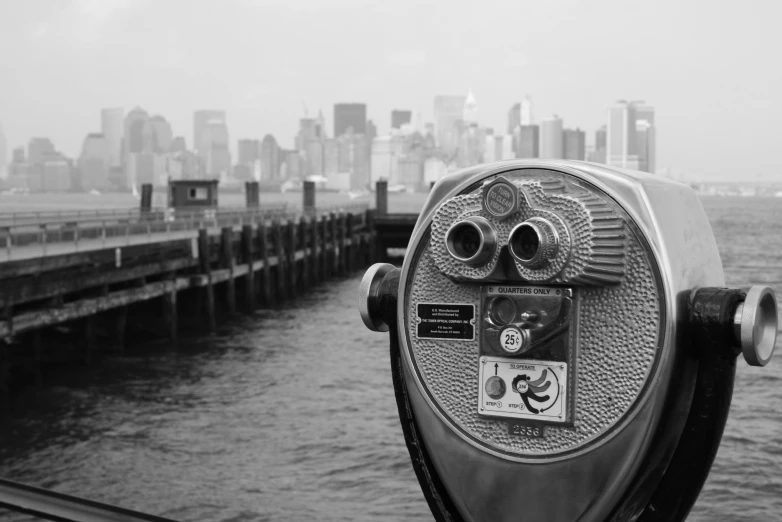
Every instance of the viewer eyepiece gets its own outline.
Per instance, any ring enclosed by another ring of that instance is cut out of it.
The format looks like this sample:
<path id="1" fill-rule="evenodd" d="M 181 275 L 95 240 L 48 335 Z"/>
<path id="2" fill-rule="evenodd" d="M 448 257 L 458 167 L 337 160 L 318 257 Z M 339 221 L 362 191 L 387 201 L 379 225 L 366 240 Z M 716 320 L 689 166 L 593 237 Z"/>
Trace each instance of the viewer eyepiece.
<path id="1" fill-rule="evenodd" d="M 483 217 L 477 216 L 472 216 L 456 223 L 448 230 L 445 237 L 446 249 L 451 256 L 458 261 L 474 266 L 481 265 L 490 260 L 497 248 L 497 235 L 491 223 Z"/>
<path id="2" fill-rule="evenodd" d="M 511 255 L 520 263 L 529 268 L 540 268 L 545 266 L 557 255 L 559 240 L 556 230 L 550 222 L 542 218 L 531 218 L 515 227 L 509 235 L 508 244 Z"/>

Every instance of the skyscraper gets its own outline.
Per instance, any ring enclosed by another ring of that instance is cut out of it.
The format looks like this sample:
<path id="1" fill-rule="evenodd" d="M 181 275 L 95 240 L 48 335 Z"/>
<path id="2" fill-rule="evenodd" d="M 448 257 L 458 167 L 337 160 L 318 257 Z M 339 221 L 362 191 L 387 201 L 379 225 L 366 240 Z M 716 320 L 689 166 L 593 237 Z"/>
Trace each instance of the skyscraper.
<path id="1" fill-rule="evenodd" d="M 28 163 L 35 165 L 42 165 L 44 162 L 47 154 L 55 152 L 54 144 L 47 138 L 35 137 L 30 139 L 28 146 Z"/>
<path id="2" fill-rule="evenodd" d="M 170 149 L 171 152 L 181 152 L 187 150 L 186 141 L 183 136 L 178 136 L 173 138 Z"/>
<path id="3" fill-rule="evenodd" d="M 231 159 L 229 133 L 224 119 L 216 119 L 207 121 L 201 132 L 201 144 L 205 160 L 205 171 L 208 177 L 221 177 L 231 172 Z"/>
<path id="4" fill-rule="evenodd" d="M 207 124 L 211 121 L 226 121 L 226 115 L 224 110 L 200 110 L 194 112 L 193 141 L 193 148 L 201 159 L 205 161 L 207 154 L 207 148 L 204 142 Z"/>
<path id="5" fill-rule="evenodd" d="M 173 132 L 171 126 L 165 118 L 159 115 L 155 115 L 147 120 L 142 130 L 142 137 L 143 143 L 142 148 L 144 152 L 149 152 L 157 154 L 164 154 L 170 152 L 171 146 L 173 139 Z"/>
<path id="6" fill-rule="evenodd" d="M 242 165 L 253 165 L 256 161 L 260 159 L 260 143 L 258 140 L 246 139 L 240 139 L 238 142 L 238 155 L 237 164 Z"/>
<path id="7" fill-rule="evenodd" d="M 412 111 L 408 110 L 392 110 L 391 115 L 391 129 L 401 129 L 402 125 L 408 124 L 412 124 Z"/>
<path id="8" fill-rule="evenodd" d="M 639 170 L 639 164 L 637 130 L 638 111 L 639 105 L 644 102 L 619 100 L 615 106 L 609 108 L 608 113 L 606 159 L 607 164 L 618 167 Z M 650 113 L 653 120 L 653 109 L 644 106 L 643 113 L 648 118 Z"/>
<path id="9" fill-rule="evenodd" d="M 540 125 L 540 147 L 539 158 L 558 159 L 563 158 L 564 149 L 563 146 L 563 120 L 556 115 L 551 117 L 541 120 Z"/>
<path id="10" fill-rule="evenodd" d="M 450 155 L 457 148 L 459 136 L 455 127 L 456 122 L 462 120 L 466 96 L 446 95 L 437 95 L 434 100 L 434 127 L 436 142 L 437 146 L 444 152 Z"/>
<path id="11" fill-rule="evenodd" d="M 108 163 L 110 167 L 118 167 L 122 165 L 122 153 L 124 132 L 123 128 L 124 112 L 123 108 L 105 108 L 101 110 L 101 131 L 106 142 L 106 147 L 108 158 Z"/>
<path id="12" fill-rule="evenodd" d="M 261 180 L 268 182 L 276 182 L 280 180 L 281 150 L 274 136 L 268 134 L 262 139 L 260 152 L 261 162 Z"/>
<path id="13" fill-rule="evenodd" d="M 595 143 L 594 150 L 588 155 L 588 161 L 599 163 L 606 163 L 606 154 L 607 132 L 607 127 L 604 125 L 595 132 Z"/>
<path id="14" fill-rule="evenodd" d="M 538 125 L 520 125 L 514 132 L 515 158 L 539 158 L 540 130 Z"/>
<path id="15" fill-rule="evenodd" d="M 586 145 L 585 132 L 577 128 L 578 129 L 566 129 L 563 131 L 564 153 L 564 158 L 567 159 L 583 161 L 585 159 Z"/>
<path id="16" fill-rule="evenodd" d="M 110 150 L 110 144 L 108 139 L 101 133 L 91 133 L 86 136 L 83 144 L 81 153 L 76 164 L 81 174 L 81 187 L 83 190 L 104 189 L 109 186 Z"/>
<path id="17" fill-rule="evenodd" d="M 656 132 L 654 108 L 646 105 L 638 105 L 636 108 L 636 128 L 638 153 L 639 169 L 646 172 L 652 173 L 656 173 L 656 147 L 655 138 Z"/>
<path id="18" fill-rule="evenodd" d="M 144 128 L 149 117 L 148 113 L 140 107 L 136 107 L 126 115 L 124 122 L 124 151 L 125 155 L 133 153 L 139 153 L 143 151 L 144 139 Z"/>
<path id="19" fill-rule="evenodd" d="M 521 125 L 533 125 L 533 120 L 532 103 L 529 97 L 526 95 L 521 103 L 520 111 Z"/>
<path id="20" fill-rule="evenodd" d="M 639 170 L 651 173 L 656 173 L 655 126 L 645 119 L 636 121 L 637 140 L 639 164 Z"/>
<path id="21" fill-rule="evenodd" d="M 508 113 L 508 134 L 512 134 L 517 127 L 521 125 L 521 103 L 515 103 L 510 109 Z"/>
<path id="22" fill-rule="evenodd" d="M 346 133 L 350 127 L 354 134 L 365 134 L 367 123 L 367 109 L 366 104 L 360 103 L 339 103 L 334 105 L 334 137 L 338 137 Z"/>
<path id="23" fill-rule="evenodd" d="M 477 102 L 471 90 L 470 90 L 465 100 L 462 119 L 468 125 L 473 124 L 477 124 L 478 118 L 478 113 Z"/>

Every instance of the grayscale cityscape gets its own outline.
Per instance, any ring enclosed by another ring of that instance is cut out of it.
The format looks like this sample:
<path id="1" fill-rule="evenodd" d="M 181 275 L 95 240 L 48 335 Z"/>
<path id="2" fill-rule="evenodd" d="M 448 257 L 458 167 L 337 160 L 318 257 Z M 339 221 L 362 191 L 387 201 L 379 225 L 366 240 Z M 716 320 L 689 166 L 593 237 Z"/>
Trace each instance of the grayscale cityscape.
<path id="1" fill-rule="evenodd" d="M 434 98 L 432 122 L 421 122 L 420 113 L 409 109 L 393 110 L 387 117 L 390 132 L 380 136 L 365 103 L 337 103 L 327 110 L 328 120 L 321 109 L 314 115 L 304 114 L 298 120 L 299 131 L 292 141 L 270 133 L 263 137 L 240 138 L 234 144 L 224 109 L 194 111 L 192 139 L 176 133 L 163 114 L 151 114 L 141 107 L 100 109 L 99 127 L 85 136 L 80 154 L 75 158 L 66 157 L 48 137 L 31 137 L 27 144 L 12 148 L 10 159 L 6 156 L 7 142 L 0 133 L 0 178 L 5 189 L 14 192 L 73 192 L 138 190 L 141 183 L 163 188 L 170 179 L 219 179 L 222 188 L 238 187 L 247 181 L 258 181 L 263 191 L 279 191 L 311 179 L 327 190 L 354 191 L 368 190 L 376 180 L 387 180 L 392 187 L 407 191 L 425 191 L 434 182 L 459 169 L 484 163 L 519 158 L 567 159 L 593 162 L 656 173 L 654 108 L 644 102 L 621 100 L 607 109 L 605 125 L 593 131 L 594 143 L 587 148 L 587 131 L 575 126 L 566 128 L 563 117 L 556 115 L 535 118 L 533 102 L 528 95 L 507 110 L 507 126 L 498 130 L 480 125 L 479 104 L 471 90 L 465 95 L 439 95 Z"/>
<path id="2" fill-rule="evenodd" d="M 0 522 L 259 522 L 749 522 L 782 521 L 782 368 L 779 359 L 782 283 L 782 155 L 777 153 L 782 117 L 781 0 L 470 0 L 0 0 Z"/>

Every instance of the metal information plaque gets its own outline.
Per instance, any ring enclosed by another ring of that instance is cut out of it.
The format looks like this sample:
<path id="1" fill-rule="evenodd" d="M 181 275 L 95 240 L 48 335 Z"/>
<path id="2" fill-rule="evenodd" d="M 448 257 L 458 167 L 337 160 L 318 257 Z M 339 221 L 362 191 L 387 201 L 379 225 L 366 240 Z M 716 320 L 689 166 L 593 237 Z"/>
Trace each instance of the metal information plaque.
<path id="1" fill-rule="evenodd" d="M 479 368 L 479 378 L 478 411 L 479 415 L 563 424 L 567 422 L 567 364 L 563 362 L 515 359 L 489 356 L 481 356 Z"/>
<path id="2" fill-rule="evenodd" d="M 416 306 L 417 339 L 430 339 L 466 341 L 475 339 L 475 305 L 471 304 L 427 303 L 421 303 Z"/>

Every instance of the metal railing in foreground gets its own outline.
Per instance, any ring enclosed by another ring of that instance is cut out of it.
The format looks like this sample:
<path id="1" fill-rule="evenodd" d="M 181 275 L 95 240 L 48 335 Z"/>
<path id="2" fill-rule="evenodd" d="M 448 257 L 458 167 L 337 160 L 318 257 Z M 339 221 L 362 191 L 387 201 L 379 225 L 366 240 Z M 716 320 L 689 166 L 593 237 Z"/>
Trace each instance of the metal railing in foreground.
<path id="1" fill-rule="evenodd" d="M 0 479 L 0 507 L 50 520 L 61 521 L 86 522 L 176 522 L 171 519 L 139 512 L 78 497 L 68 495 L 7 480 Z"/>

